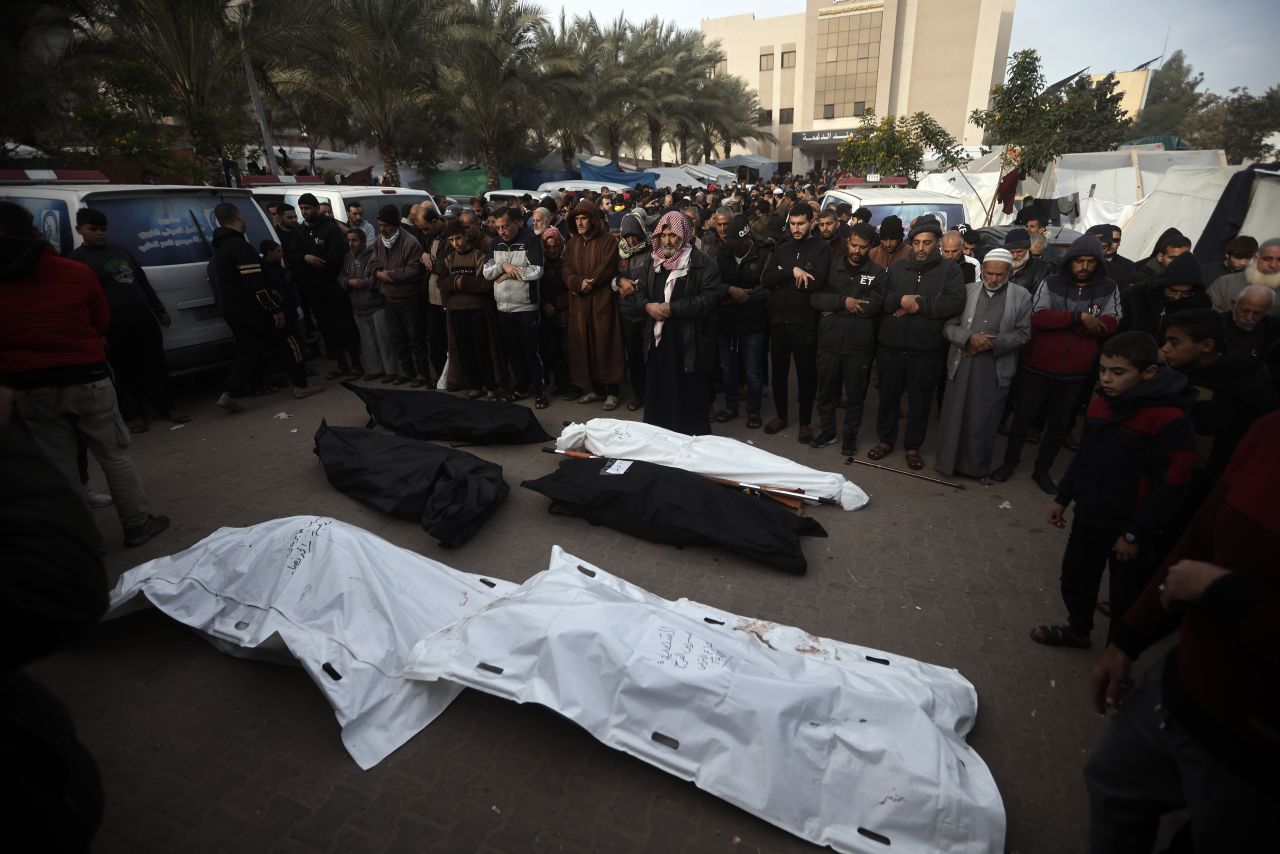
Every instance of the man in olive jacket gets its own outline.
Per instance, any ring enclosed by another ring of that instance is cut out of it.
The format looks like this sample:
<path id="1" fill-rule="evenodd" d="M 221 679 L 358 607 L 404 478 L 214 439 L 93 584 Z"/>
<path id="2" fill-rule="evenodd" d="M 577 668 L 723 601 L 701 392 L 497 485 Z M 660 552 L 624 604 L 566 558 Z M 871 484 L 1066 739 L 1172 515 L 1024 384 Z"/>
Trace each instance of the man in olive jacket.
<path id="1" fill-rule="evenodd" d="M 878 339 L 877 368 L 880 390 L 877 424 L 879 443 L 868 452 L 869 459 L 878 460 L 892 452 L 898 439 L 900 398 L 905 390 L 908 400 L 908 416 L 904 442 L 908 467 L 919 470 L 924 464 L 919 451 L 926 434 L 930 406 L 937 388 L 947 343 L 943 330 L 945 322 L 963 311 L 966 299 L 965 283 L 959 265 L 942 258 L 939 249 L 941 228 L 933 219 L 926 219 L 913 227 L 910 233 L 911 251 L 906 258 L 891 264 L 887 274 L 886 294 Z"/>
<path id="2" fill-rule="evenodd" d="M 856 453 L 856 435 L 862 419 L 864 395 L 869 377 L 870 365 L 876 349 L 876 320 L 881 312 L 885 295 L 885 270 L 867 258 L 875 238 L 875 230 L 868 223 L 855 224 L 845 244 L 845 254 L 832 264 L 828 289 L 811 295 L 812 306 L 821 313 L 817 337 L 818 397 L 817 403 L 821 426 L 811 445 L 816 448 L 836 442 L 836 408 L 843 390 L 847 402 L 841 452 L 849 457 Z"/>

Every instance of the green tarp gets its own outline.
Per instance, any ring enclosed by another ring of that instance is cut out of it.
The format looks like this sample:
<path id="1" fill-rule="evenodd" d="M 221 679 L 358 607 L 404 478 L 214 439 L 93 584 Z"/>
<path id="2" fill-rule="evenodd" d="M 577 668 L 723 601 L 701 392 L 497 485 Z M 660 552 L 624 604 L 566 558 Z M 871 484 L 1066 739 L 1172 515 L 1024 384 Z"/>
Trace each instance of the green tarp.
<path id="1" fill-rule="evenodd" d="M 453 196 L 473 196 L 482 194 L 489 189 L 487 171 L 483 170 L 449 171 L 438 170 L 424 173 L 422 177 L 438 193 Z M 512 189 L 511 180 L 506 176 L 500 176 L 500 189 Z"/>

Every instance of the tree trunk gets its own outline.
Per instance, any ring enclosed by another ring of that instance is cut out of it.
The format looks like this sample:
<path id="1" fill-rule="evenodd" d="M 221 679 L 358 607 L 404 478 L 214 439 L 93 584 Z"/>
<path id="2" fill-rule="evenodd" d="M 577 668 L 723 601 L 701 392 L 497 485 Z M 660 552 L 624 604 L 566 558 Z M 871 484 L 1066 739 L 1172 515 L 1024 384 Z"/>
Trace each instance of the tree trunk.
<path id="1" fill-rule="evenodd" d="M 564 168 L 567 171 L 571 169 L 573 165 L 573 161 L 576 154 L 576 147 L 572 140 L 566 137 L 562 138 L 560 146 L 561 150 L 561 155 Z"/>
<path id="2" fill-rule="evenodd" d="M 649 144 L 653 166 L 662 166 L 662 123 L 655 119 L 650 119 L 648 123 L 649 131 Z"/>
<path id="3" fill-rule="evenodd" d="M 315 156 L 316 148 L 318 144 L 318 139 L 316 143 L 309 143 L 309 158 L 310 172 L 313 176 L 317 174 L 316 169 Z"/>
<path id="4" fill-rule="evenodd" d="M 621 143 L 620 135 L 615 129 L 610 129 L 608 136 L 608 152 L 610 163 L 618 164 L 620 159 Z"/>
<path id="5" fill-rule="evenodd" d="M 681 132 L 679 136 L 679 144 L 680 162 L 683 163 L 689 162 L 689 151 L 690 139 L 687 132 Z"/>
<path id="6" fill-rule="evenodd" d="M 400 177 L 398 159 L 391 145 L 383 141 L 378 141 L 378 150 L 384 165 L 383 186 L 400 187 Z"/>
<path id="7" fill-rule="evenodd" d="M 500 189 L 500 171 L 497 159 L 497 155 L 492 143 L 485 143 L 482 148 L 482 151 L 487 172 L 487 190 L 493 190 Z"/>
<path id="8" fill-rule="evenodd" d="M 733 155 L 731 154 L 732 148 L 732 142 L 726 141 L 724 145 L 724 159 L 728 159 Z"/>

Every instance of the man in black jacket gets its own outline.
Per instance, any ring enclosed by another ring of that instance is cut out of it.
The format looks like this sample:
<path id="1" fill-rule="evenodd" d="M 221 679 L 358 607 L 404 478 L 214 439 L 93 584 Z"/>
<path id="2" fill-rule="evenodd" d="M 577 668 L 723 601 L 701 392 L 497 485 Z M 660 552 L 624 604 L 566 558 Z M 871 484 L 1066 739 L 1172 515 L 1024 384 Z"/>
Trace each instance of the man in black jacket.
<path id="1" fill-rule="evenodd" d="M 942 258 L 938 248 L 942 230 L 935 220 L 927 220 L 916 225 L 910 233 L 911 252 L 908 258 L 893 263 L 888 270 L 885 299 L 878 339 L 877 367 L 880 391 L 877 425 L 879 443 L 868 452 L 869 459 L 878 460 L 892 452 L 898 438 L 901 398 L 905 390 L 908 398 L 908 419 L 904 442 L 908 467 L 922 469 L 924 462 L 919 452 L 926 434 L 930 405 L 937 387 L 947 345 L 943 332 L 944 321 L 962 313 L 966 300 L 966 288 L 958 265 Z"/>
<path id="2" fill-rule="evenodd" d="M 862 420 L 864 395 L 869 377 L 870 364 L 876 348 L 876 320 L 883 304 L 885 271 L 867 258 L 875 238 L 875 229 L 867 224 L 860 223 L 853 226 L 846 242 L 846 253 L 832 265 L 828 290 L 812 294 L 812 306 L 821 312 L 817 334 L 818 406 L 822 429 L 810 444 L 816 448 L 834 443 L 837 437 L 835 410 L 842 390 L 847 401 L 841 453 L 850 457 L 856 453 L 856 436 Z"/>
<path id="3" fill-rule="evenodd" d="M 726 230 L 726 238 L 717 260 L 722 284 L 727 288 L 720 305 L 717 321 L 720 363 L 724 387 L 724 408 L 715 414 L 715 420 L 721 424 L 739 416 L 740 374 L 744 374 L 747 388 L 747 427 L 754 430 L 762 425 L 761 410 L 765 365 L 765 345 L 769 329 L 769 319 L 766 303 L 768 293 L 761 283 L 761 274 L 771 262 L 772 242 L 762 243 L 757 241 L 746 215 L 734 215 Z"/>
<path id="4" fill-rule="evenodd" d="M 220 303 L 224 317 L 235 338 L 236 354 L 217 405 L 230 413 L 242 412 L 245 407 L 240 399 L 249 395 L 255 390 L 264 360 L 274 349 L 288 326 L 282 308 L 269 289 L 262 268 L 262 259 L 244 237 L 245 223 L 237 207 L 230 203 L 221 203 L 213 211 L 219 225 L 213 236 L 213 262 Z M 291 377 L 294 398 L 303 398 L 322 391 L 323 387 L 308 387 L 305 367 L 297 340 L 284 334 L 285 346 L 292 348 Z"/>
<path id="5" fill-rule="evenodd" d="M 1134 283 L 1122 293 L 1122 313 L 1119 323 L 1120 331 L 1143 331 L 1162 341 L 1164 323 L 1167 316 L 1180 311 L 1211 308 L 1212 304 L 1201 277 L 1201 266 L 1191 253 L 1172 257 L 1154 279 L 1145 283 Z"/>
<path id="6" fill-rule="evenodd" d="M 770 320 L 771 371 L 777 417 L 764 427 L 766 433 L 775 434 L 786 428 L 788 422 L 789 378 L 793 356 L 796 368 L 799 403 L 799 441 L 806 444 L 812 442 L 813 434 L 810 425 L 816 393 L 816 338 L 818 313 L 811 304 L 811 295 L 826 290 L 832 260 L 829 246 L 813 233 L 814 212 L 811 206 L 801 203 L 790 208 L 786 221 L 790 239 L 776 249 L 771 263 L 762 276 L 762 283 L 769 291 L 767 303 Z"/>
<path id="7" fill-rule="evenodd" d="M 1191 253 L 1191 240 L 1175 228 L 1168 228 L 1157 240 L 1153 254 L 1141 262 L 1137 262 L 1133 273 L 1129 278 L 1128 288 L 1149 285 L 1179 256 Z"/>
<path id="8" fill-rule="evenodd" d="M 324 342 L 327 357 L 337 362 L 337 370 L 329 373 L 329 380 L 344 375 L 349 379 L 357 379 L 364 374 L 359 368 L 359 340 L 349 299 L 338 283 L 347 250 L 344 233 L 335 221 L 321 214 L 317 198 L 310 192 L 299 197 L 298 207 L 303 219 L 285 243 L 288 267 L 315 318 Z"/>

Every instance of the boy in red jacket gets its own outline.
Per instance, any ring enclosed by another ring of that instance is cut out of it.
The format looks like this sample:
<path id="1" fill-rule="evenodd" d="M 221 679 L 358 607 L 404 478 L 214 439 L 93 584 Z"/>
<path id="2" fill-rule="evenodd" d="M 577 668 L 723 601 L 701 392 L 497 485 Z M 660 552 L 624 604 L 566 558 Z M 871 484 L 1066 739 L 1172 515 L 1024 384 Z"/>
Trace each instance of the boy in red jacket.
<path id="1" fill-rule="evenodd" d="M 1061 593 L 1068 612 L 1068 625 L 1042 625 L 1032 629 L 1031 639 L 1044 645 L 1089 648 L 1098 588 L 1104 568 L 1109 564 L 1112 611 L 1120 614 L 1134 601 L 1163 555 L 1158 553 L 1159 535 L 1187 498 L 1195 461 L 1195 434 L 1189 411 L 1194 398 L 1182 373 L 1158 364 L 1155 339 L 1143 332 L 1127 332 L 1113 337 L 1101 349 L 1099 377 L 1101 387 L 1090 403 L 1081 445 L 1059 487 L 1058 495 L 1048 510 L 1048 522 L 1064 528 L 1064 513 L 1074 500 L 1076 508 L 1061 568 Z"/>

